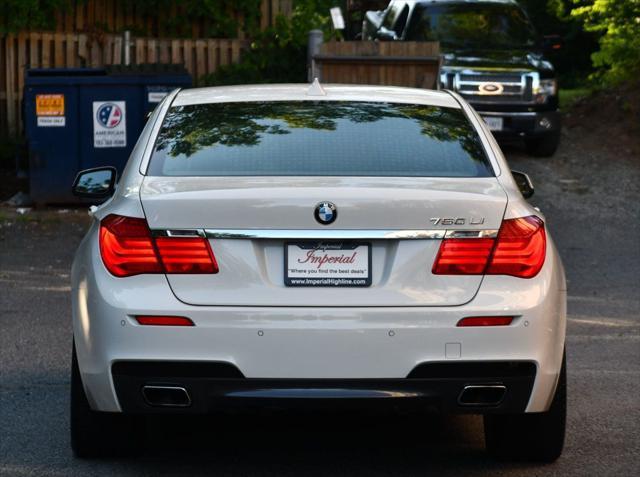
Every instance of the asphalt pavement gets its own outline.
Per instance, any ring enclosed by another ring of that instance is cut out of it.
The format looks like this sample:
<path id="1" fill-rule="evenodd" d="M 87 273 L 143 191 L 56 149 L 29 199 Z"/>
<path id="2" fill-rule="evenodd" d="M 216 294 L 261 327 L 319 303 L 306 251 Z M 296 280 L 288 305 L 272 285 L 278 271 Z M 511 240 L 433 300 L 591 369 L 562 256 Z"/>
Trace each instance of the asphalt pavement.
<path id="1" fill-rule="evenodd" d="M 69 270 L 75 248 L 82 237 L 88 221 L 85 210 L 54 209 L 17 215 L 14 209 L 0 208 L 0 476 L 82 475 L 352 475 L 525 476 L 550 475 L 573 476 L 640 476 L 640 159 L 629 151 L 614 149 L 596 135 L 575 128 L 566 132 L 559 152 L 551 159 L 529 158 L 516 148 L 505 149 L 512 168 L 529 172 L 537 188 L 532 202 L 545 213 L 568 272 L 568 426 L 565 453 L 554 465 L 497 462 L 486 457 L 480 416 L 422 416 L 410 415 L 253 413 L 196 419 L 155 420 L 148 425 L 145 452 L 136 459 L 75 460 L 69 447 L 68 406 L 71 335 Z"/>

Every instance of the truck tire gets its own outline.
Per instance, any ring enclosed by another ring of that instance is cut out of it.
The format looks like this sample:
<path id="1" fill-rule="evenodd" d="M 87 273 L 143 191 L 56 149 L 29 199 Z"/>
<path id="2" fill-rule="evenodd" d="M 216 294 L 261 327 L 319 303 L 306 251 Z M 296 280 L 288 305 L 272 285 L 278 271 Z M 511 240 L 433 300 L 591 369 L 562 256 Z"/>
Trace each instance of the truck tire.
<path id="1" fill-rule="evenodd" d="M 549 157 L 553 156 L 559 147 L 561 134 L 558 130 L 557 132 L 546 134 L 542 136 L 525 139 L 525 144 L 528 154 L 537 157 Z"/>
<path id="2" fill-rule="evenodd" d="M 484 416 L 484 427 L 486 448 L 490 455 L 501 460 L 514 460 L 533 461 L 549 463 L 555 461 L 561 455 L 564 445 L 566 422 L 566 355 L 563 362 L 559 379 L 551 406 L 547 412 L 526 414 L 500 414 Z"/>
<path id="3" fill-rule="evenodd" d="M 70 417 L 70 427 L 71 447 L 76 457 L 83 458 L 136 455 L 140 448 L 140 441 L 143 436 L 143 427 L 138 417 L 114 413 L 95 412 L 91 409 L 83 387 L 74 345 L 73 344 L 71 374 Z"/>

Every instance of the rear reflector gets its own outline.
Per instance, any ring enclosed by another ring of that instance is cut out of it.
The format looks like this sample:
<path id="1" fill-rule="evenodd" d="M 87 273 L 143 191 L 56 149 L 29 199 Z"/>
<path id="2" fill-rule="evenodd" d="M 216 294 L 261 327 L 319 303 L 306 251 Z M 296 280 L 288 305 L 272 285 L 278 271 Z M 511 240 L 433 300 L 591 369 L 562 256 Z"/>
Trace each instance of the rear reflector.
<path id="1" fill-rule="evenodd" d="M 489 326 L 507 326 L 511 324 L 513 320 L 513 317 L 507 316 L 502 316 L 492 317 L 486 316 L 488 317 L 467 317 L 460 320 L 457 324 L 458 327 L 466 327 Z"/>
<path id="2" fill-rule="evenodd" d="M 207 239 L 203 237 L 163 237 L 153 238 L 145 219 L 119 216 L 120 215 L 109 215 L 101 221 L 100 230 L 100 250 L 103 261 L 108 271 L 118 277 L 125 277 L 140 274 L 156 274 L 160 273 L 181 274 L 205 274 L 218 273 L 219 269 L 215 257 Z"/>
<path id="3" fill-rule="evenodd" d="M 542 220 L 534 215 L 520 218 L 504 220 L 502 224 L 496 239 L 486 238 L 452 238 L 443 240 L 432 269 L 432 274 L 445 275 L 510 275 L 522 278 L 531 278 L 538 274 L 544 263 L 546 252 L 546 237 Z"/>
<path id="4" fill-rule="evenodd" d="M 135 318 L 140 325 L 167 326 L 195 326 L 192 320 L 188 318 L 184 317 L 174 316 L 136 316 Z"/>

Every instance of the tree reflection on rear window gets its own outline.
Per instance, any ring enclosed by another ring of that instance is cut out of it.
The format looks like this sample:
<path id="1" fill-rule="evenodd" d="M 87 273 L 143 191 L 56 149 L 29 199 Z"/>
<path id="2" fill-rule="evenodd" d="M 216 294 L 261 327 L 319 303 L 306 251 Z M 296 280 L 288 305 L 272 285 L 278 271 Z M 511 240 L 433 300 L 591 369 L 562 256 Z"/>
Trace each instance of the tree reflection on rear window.
<path id="1" fill-rule="evenodd" d="M 488 177 L 493 173 L 477 133 L 461 109 L 421 105 L 362 102 L 301 101 L 297 102 L 250 102 L 203 104 L 174 107 L 167 113 L 155 144 L 148 174 L 156 176 L 403 176 L 426 177 Z"/>

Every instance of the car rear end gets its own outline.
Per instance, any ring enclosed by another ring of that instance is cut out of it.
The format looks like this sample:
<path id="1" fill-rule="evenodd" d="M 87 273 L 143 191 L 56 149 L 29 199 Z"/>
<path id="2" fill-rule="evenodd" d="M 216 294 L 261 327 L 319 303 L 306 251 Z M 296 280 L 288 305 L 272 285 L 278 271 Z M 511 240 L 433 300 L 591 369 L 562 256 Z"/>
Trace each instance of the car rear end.
<path id="1" fill-rule="evenodd" d="M 184 91 L 170 96 L 154 114 L 133 155 L 114 199 L 94 211 L 95 220 L 75 259 L 73 273 L 74 333 L 79 369 L 88 402 L 94 411 L 125 413 L 204 413 L 234 405 L 345 403 L 434 407 L 450 412 L 499 413 L 543 412 L 549 409 L 561 368 L 565 328 L 565 287 L 562 266 L 541 214 L 521 198 L 498 150 L 474 113 L 450 94 L 394 88 L 328 87 L 310 96 L 302 85 Z"/>

